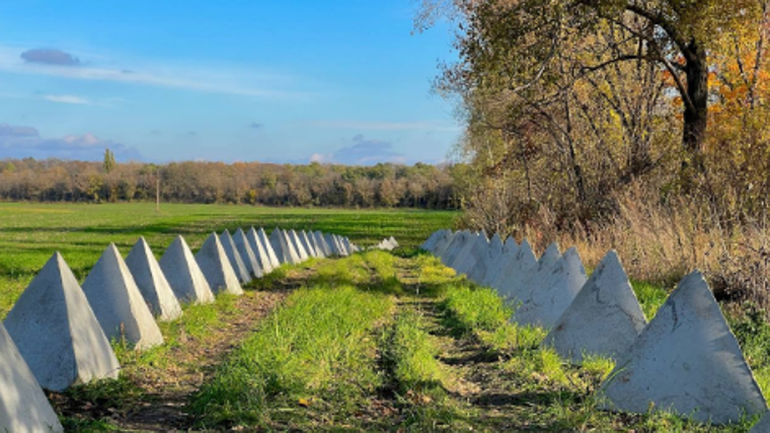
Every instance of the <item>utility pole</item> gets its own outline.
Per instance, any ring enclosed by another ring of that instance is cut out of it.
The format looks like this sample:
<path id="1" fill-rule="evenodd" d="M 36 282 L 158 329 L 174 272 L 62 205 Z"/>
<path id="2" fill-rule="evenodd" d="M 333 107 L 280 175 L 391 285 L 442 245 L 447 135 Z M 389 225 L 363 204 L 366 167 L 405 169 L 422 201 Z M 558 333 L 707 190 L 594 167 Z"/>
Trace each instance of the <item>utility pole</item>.
<path id="1" fill-rule="evenodd" d="M 160 168 L 159 166 L 156 170 L 156 213 L 160 213 Z"/>

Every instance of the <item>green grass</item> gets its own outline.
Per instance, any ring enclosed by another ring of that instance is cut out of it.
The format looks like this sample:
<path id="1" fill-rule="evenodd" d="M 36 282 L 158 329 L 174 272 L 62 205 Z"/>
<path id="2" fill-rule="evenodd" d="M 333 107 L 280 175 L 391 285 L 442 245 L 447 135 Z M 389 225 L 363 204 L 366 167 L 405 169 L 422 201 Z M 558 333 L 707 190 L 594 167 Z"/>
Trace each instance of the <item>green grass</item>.
<path id="1" fill-rule="evenodd" d="M 454 225 L 457 212 L 413 210 L 367 210 L 304 208 L 275 208 L 246 206 L 163 204 L 161 214 L 156 213 L 153 204 L 143 203 L 115 204 L 54 204 L 0 203 L 0 249 L 4 252 L 0 257 L 0 318 L 4 317 L 20 294 L 55 251 L 60 251 L 78 278 L 82 281 L 109 243 L 114 242 L 125 256 L 140 236 L 145 236 L 157 256 L 161 255 L 176 235 L 183 235 L 194 250 L 199 247 L 211 231 L 233 230 L 239 227 L 262 226 L 269 230 L 274 227 L 318 230 L 349 236 L 352 241 L 364 245 L 375 244 L 385 237 L 392 235 L 407 248 L 419 245 L 436 229 Z"/>
<path id="2" fill-rule="evenodd" d="M 508 321 L 513 313 L 513 309 L 506 305 L 494 289 L 471 287 L 464 284 L 448 286 L 447 294 L 441 306 L 445 313 L 445 324 L 455 332 L 461 335 L 467 333 L 473 334 L 492 349 L 504 352 L 519 348 L 532 348 L 537 347 L 545 336 L 545 332 L 541 328 L 531 327 L 522 327 Z"/>
<path id="3" fill-rule="evenodd" d="M 218 368 L 213 380 L 206 384 L 192 402 L 191 409 L 199 418 L 201 426 L 210 427 L 232 426 L 241 424 L 267 426 L 287 419 L 303 418 L 304 413 L 310 410 L 323 411 L 325 416 L 339 416 L 338 421 L 350 415 L 358 402 L 382 383 L 373 355 L 376 348 L 375 327 L 392 309 L 392 299 L 384 295 L 359 291 L 350 286 L 301 289 L 291 295 L 285 307 L 280 308 L 267 318 L 251 336 Z"/>
<path id="4" fill-rule="evenodd" d="M 386 337 L 385 343 L 387 359 L 397 386 L 398 392 L 402 395 L 413 394 L 417 397 L 427 393 L 435 398 L 443 394 L 442 381 L 446 378 L 446 374 L 437 358 L 438 350 L 430 335 L 424 330 L 424 320 L 420 313 L 412 310 L 408 310 L 399 314 Z"/>

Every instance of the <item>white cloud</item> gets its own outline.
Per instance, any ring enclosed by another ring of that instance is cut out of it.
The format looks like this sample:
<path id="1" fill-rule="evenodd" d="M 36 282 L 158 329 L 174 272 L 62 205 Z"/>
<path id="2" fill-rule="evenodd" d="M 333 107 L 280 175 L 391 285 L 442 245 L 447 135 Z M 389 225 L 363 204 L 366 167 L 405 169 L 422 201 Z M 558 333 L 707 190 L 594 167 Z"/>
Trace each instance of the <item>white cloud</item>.
<path id="1" fill-rule="evenodd" d="M 70 95 L 43 95 L 42 98 L 48 101 L 52 102 L 69 104 L 84 105 L 89 105 L 92 103 L 88 99 L 76 96 Z"/>
<path id="2" fill-rule="evenodd" d="M 212 93 L 231 94 L 264 98 L 305 100 L 312 95 L 308 92 L 280 90 L 280 86 L 292 81 L 285 76 L 264 74 L 251 70 L 240 70 L 223 67 L 208 70 L 189 66 L 177 67 L 166 64 L 136 68 L 101 67 L 93 65 L 86 61 L 73 66 L 50 63 L 38 63 L 25 61 L 21 56 L 27 50 L 18 47 L 0 46 L 0 71 L 8 73 L 52 76 L 70 79 L 97 81 L 108 81 L 150 86 L 181 89 Z"/>

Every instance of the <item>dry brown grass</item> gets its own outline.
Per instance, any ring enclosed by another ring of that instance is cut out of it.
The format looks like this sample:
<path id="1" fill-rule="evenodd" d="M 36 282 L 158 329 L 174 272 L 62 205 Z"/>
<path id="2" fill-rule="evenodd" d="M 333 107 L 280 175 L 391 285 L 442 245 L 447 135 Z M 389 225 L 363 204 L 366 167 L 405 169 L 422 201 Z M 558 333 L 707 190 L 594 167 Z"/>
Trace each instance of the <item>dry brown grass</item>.
<path id="1" fill-rule="evenodd" d="M 576 245 L 586 266 L 594 267 L 611 248 L 617 250 L 631 279 L 652 283 L 671 289 L 686 274 L 697 268 L 705 273 L 717 297 L 734 305 L 744 305 L 749 300 L 770 313 L 770 294 L 768 284 L 770 277 L 770 231 L 766 220 L 725 221 L 713 212 L 684 199 L 676 199 L 663 203 L 658 196 L 646 192 L 641 187 L 632 189 L 617 199 L 617 212 L 603 223 L 586 227 L 577 225 L 569 230 L 560 230 L 550 222 L 553 218 L 546 212 L 541 211 L 540 223 L 537 228 L 526 227 L 516 236 L 520 238 L 527 237 L 540 252 L 553 240 L 557 240 L 563 248 Z"/>

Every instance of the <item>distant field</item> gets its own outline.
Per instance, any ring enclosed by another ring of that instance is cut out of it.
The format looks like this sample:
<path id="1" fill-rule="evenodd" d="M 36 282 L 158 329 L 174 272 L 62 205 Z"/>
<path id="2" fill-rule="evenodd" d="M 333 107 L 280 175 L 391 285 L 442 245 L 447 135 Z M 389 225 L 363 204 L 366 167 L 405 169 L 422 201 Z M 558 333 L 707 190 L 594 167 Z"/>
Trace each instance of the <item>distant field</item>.
<path id="1" fill-rule="evenodd" d="M 364 245 L 376 243 L 384 237 L 392 235 L 404 246 L 418 246 L 435 229 L 452 226 L 457 213 L 447 211 L 278 208 L 239 206 L 164 204 L 160 214 L 156 213 L 154 204 L 46 204 L 0 203 L 0 318 L 4 317 L 24 288 L 55 251 L 60 251 L 77 276 L 82 281 L 108 244 L 113 241 L 125 256 L 139 236 L 145 236 L 156 254 L 160 256 L 176 235 L 182 234 L 195 251 L 210 232 L 254 226 L 270 230 L 274 227 L 318 230 L 349 236 L 354 242 Z"/>

